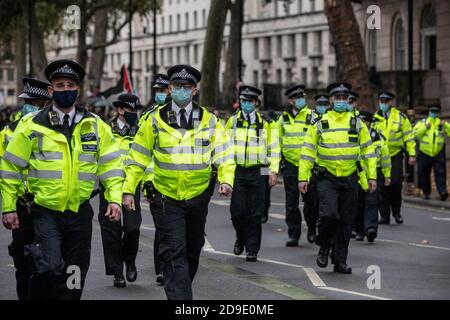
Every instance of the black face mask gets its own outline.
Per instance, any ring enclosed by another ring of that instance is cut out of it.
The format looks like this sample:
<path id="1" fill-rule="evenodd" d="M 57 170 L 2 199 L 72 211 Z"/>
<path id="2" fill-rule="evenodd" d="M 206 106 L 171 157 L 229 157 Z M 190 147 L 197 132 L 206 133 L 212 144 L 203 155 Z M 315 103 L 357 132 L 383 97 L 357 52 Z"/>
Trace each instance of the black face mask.
<path id="1" fill-rule="evenodd" d="M 134 126 L 136 123 L 138 118 L 138 114 L 133 112 L 125 112 L 124 115 L 123 115 L 126 121 L 130 126 Z"/>

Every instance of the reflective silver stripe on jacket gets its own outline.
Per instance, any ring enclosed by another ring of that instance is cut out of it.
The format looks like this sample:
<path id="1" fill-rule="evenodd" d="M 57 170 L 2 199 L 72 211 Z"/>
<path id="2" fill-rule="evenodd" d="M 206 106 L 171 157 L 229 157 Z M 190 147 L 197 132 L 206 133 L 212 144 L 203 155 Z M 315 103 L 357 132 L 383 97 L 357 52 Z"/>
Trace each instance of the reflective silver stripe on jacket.
<path id="1" fill-rule="evenodd" d="M 3 159 L 7 160 L 13 164 L 14 164 L 22 168 L 24 168 L 28 167 L 28 162 L 25 160 L 19 157 L 18 157 L 7 151 L 6 151 L 3 156 Z"/>
<path id="2" fill-rule="evenodd" d="M 125 177 L 124 171 L 121 169 L 116 169 L 108 171 L 103 174 L 99 176 L 100 181 L 104 181 L 110 178 L 120 177 L 123 178 Z"/>
<path id="3" fill-rule="evenodd" d="M 63 160 L 63 153 L 61 152 L 45 152 L 39 151 L 41 152 L 33 152 L 32 157 L 34 159 L 43 161 L 50 160 Z"/>
<path id="4" fill-rule="evenodd" d="M 182 171 L 199 170 L 203 170 L 209 168 L 209 164 L 205 163 L 195 164 L 177 164 L 171 163 L 161 162 L 157 159 L 155 159 L 155 165 L 164 170 Z"/>
<path id="5" fill-rule="evenodd" d="M 96 181 L 97 179 L 97 175 L 93 173 L 78 172 L 78 180 L 83 181 Z"/>
<path id="6" fill-rule="evenodd" d="M 358 155 L 345 155 L 333 156 L 318 154 L 318 158 L 322 160 L 327 160 L 331 161 L 340 160 L 358 160 Z"/>
<path id="7" fill-rule="evenodd" d="M 58 171 L 42 170 L 30 170 L 28 174 L 29 177 L 43 179 L 62 179 L 62 171 Z"/>

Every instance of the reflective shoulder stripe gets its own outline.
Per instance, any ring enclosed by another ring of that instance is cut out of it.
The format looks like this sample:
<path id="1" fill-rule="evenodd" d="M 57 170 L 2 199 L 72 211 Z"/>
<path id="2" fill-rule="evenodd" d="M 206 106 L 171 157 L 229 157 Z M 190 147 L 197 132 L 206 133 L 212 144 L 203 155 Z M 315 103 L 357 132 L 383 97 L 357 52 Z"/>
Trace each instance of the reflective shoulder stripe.
<path id="1" fill-rule="evenodd" d="M 125 176 L 124 171 L 121 169 L 116 169 L 108 171 L 103 174 L 99 176 L 100 181 L 104 181 L 110 178 L 119 177 L 124 178 Z"/>
<path id="2" fill-rule="evenodd" d="M 25 160 L 19 157 L 18 157 L 7 151 L 6 151 L 4 155 L 3 154 L 3 159 L 5 159 L 7 160 L 13 164 L 15 164 L 22 168 L 24 168 L 28 167 L 28 161 Z"/>

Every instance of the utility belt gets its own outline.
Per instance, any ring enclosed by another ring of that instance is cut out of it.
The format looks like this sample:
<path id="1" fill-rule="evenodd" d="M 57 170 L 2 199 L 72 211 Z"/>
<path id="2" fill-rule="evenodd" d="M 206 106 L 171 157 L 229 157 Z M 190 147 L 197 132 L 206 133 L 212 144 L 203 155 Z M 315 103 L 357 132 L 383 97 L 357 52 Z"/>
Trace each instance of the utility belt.
<path id="1" fill-rule="evenodd" d="M 355 181 L 358 176 L 358 170 L 357 170 L 350 175 L 346 177 L 337 177 L 329 172 L 326 168 L 318 166 L 317 169 L 317 176 L 319 177 L 323 177 L 332 179 L 337 181 L 341 183 L 347 184 L 352 182 Z"/>
<path id="2" fill-rule="evenodd" d="M 270 166 L 268 165 L 256 165 L 249 167 L 244 167 L 240 165 L 237 165 L 236 168 L 236 170 L 241 171 L 252 171 L 252 170 L 256 171 L 261 169 L 262 168 L 267 168 Z"/>
<path id="3" fill-rule="evenodd" d="M 61 214 L 61 212 L 60 211 L 56 211 L 34 203 L 30 206 L 30 210 L 31 208 L 33 212 L 34 211 L 41 213 L 46 213 L 48 212 Z M 90 199 L 85 201 L 79 205 L 79 211 L 90 204 Z M 67 210 L 63 212 L 65 213 L 68 212 L 75 213 L 77 213 L 69 210 Z"/>

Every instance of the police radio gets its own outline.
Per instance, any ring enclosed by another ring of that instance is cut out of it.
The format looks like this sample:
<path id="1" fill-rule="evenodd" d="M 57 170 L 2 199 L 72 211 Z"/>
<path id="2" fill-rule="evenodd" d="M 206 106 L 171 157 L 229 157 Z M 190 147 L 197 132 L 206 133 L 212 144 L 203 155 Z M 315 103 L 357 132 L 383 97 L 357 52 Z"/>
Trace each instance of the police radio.
<path id="1" fill-rule="evenodd" d="M 50 111 L 48 115 L 50 124 L 52 126 L 56 126 L 61 125 L 59 116 L 58 115 L 55 111 Z"/>
<path id="2" fill-rule="evenodd" d="M 177 123 L 176 113 L 173 111 L 168 111 L 168 113 L 167 113 L 169 125 L 176 125 Z"/>

